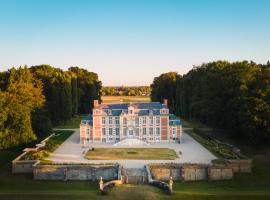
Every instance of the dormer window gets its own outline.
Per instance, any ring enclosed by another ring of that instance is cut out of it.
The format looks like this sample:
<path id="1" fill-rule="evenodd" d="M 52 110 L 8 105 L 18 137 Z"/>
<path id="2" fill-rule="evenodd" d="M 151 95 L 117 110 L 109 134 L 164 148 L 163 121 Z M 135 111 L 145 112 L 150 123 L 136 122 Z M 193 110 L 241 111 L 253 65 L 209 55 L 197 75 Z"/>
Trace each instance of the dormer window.
<path id="1" fill-rule="evenodd" d="M 160 112 L 160 114 L 168 114 L 168 109 L 161 109 Z"/>
<path id="2" fill-rule="evenodd" d="M 111 115 L 112 115 L 112 110 L 108 110 L 108 114 Z"/>
<path id="3" fill-rule="evenodd" d="M 128 106 L 128 114 L 134 114 L 134 108 L 130 106 L 129 108 Z"/>

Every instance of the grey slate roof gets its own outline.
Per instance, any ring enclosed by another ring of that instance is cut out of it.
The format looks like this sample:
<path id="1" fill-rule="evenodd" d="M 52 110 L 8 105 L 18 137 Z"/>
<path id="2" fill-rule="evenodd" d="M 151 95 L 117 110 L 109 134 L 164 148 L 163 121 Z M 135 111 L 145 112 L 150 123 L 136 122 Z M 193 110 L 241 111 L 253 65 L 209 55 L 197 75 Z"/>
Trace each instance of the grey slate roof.
<path id="1" fill-rule="evenodd" d="M 170 126 L 177 125 L 181 125 L 181 120 L 173 114 L 170 114 L 169 117 L 169 124 Z"/>
<path id="2" fill-rule="evenodd" d="M 165 108 L 167 108 L 166 105 L 162 104 L 158 102 L 139 102 L 137 103 L 126 103 L 108 104 L 100 104 L 98 107 L 98 108 L 103 110 L 107 115 L 114 116 L 120 116 L 123 112 L 124 114 L 128 113 L 128 107 L 134 107 L 135 111 L 135 114 L 142 116 L 151 114 L 156 115 L 160 115 L 160 109 Z"/>
<path id="3" fill-rule="evenodd" d="M 166 105 L 162 104 L 159 102 L 140 102 L 136 103 L 128 103 L 112 104 L 101 104 L 100 103 L 99 108 L 106 109 L 128 109 L 129 106 L 133 106 L 136 109 L 159 109 L 166 108 Z"/>
<path id="4" fill-rule="evenodd" d="M 91 114 L 88 115 L 83 117 L 81 121 L 81 123 L 86 124 L 93 125 L 93 118 Z"/>
<path id="5" fill-rule="evenodd" d="M 136 109 L 135 112 L 138 116 L 146 116 L 151 114 L 156 115 L 160 115 L 160 109 L 165 108 L 167 108 L 166 105 L 162 104 L 158 102 L 149 102 L 147 103 L 131 103 L 111 104 L 100 104 L 99 107 L 101 109 L 105 112 L 110 116 L 119 116 L 123 113 L 127 114 L 128 112 L 128 106 L 132 106 Z M 169 125 L 173 126 L 176 125 L 181 125 L 181 120 L 173 114 L 169 114 Z M 88 115 L 84 117 L 83 117 L 81 121 L 81 123 L 86 124 L 93 125 L 93 117 L 92 115 Z"/>

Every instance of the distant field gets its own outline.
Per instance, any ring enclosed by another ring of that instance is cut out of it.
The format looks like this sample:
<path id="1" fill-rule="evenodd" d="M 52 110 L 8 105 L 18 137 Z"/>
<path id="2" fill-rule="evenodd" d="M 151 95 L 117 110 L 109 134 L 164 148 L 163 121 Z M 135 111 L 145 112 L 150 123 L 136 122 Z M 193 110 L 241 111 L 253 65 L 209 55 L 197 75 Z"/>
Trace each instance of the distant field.
<path id="1" fill-rule="evenodd" d="M 150 97 L 148 96 L 102 96 L 102 98 L 101 98 L 104 104 L 105 103 L 109 103 L 126 102 L 150 102 Z"/>

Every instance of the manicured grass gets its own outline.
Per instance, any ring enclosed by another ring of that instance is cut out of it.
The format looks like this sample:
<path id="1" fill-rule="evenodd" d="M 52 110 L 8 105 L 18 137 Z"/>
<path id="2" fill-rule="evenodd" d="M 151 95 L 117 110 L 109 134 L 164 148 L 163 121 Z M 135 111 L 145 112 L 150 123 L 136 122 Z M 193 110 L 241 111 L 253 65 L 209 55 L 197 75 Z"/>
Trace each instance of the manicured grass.
<path id="1" fill-rule="evenodd" d="M 173 160 L 177 158 L 178 157 L 176 153 L 173 149 L 163 148 L 96 148 L 93 150 L 89 150 L 86 155 L 85 158 L 89 159 L 90 160 L 132 160 L 130 159 L 139 160 Z"/>
<path id="2" fill-rule="evenodd" d="M 102 96 L 101 98 L 103 103 L 112 103 L 129 102 L 150 102 L 150 97 L 146 96 Z"/>
<path id="3" fill-rule="evenodd" d="M 53 128 L 62 129 L 74 129 L 79 128 L 81 120 L 83 116 L 84 115 L 79 115 L 75 117 L 74 117 L 66 122 L 62 124 L 55 127 Z"/>

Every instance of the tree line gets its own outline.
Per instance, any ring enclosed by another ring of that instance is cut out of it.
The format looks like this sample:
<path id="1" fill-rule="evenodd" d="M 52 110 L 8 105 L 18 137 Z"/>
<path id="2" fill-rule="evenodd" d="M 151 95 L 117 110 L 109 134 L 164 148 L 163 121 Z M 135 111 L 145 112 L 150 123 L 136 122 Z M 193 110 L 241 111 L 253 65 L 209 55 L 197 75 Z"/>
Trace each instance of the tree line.
<path id="1" fill-rule="evenodd" d="M 151 90 L 149 86 L 135 86 L 131 87 L 125 86 L 116 87 L 110 86 L 111 87 L 107 86 L 108 87 L 102 87 L 101 93 L 105 96 L 150 96 Z"/>
<path id="2" fill-rule="evenodd" d="M 188 119 L 194 119 L 217 128 L 226 130 L 226 133 L 231 135 L 256 144 L 270 142 L 270 63 L 264 64 L 258 64 L 246 61 L 238 62 L 217 61 L 200 65 L 195 67 L 186 74 L 182 76 L 174 72 L 165 73 L 155 78 L 151 86 L 152 90 L 151 97 L 152 100 L 162 102 L 166 97 L 169 101 L 169 107 L 173 112 L 182 117 Z"/>
<path id="3" fill-rule="evenodd" d="M 100 99 L 100 95 L 101 83 L 98 78 L 97 74 L 78 67 L 71 67 L 66 71 L 47 65 L 39 65 L 39 66 L 12 68 L 7 71 L 0 72 L 0 149 L 4 149 L 30 142 L 36 139 L 41 138 L 52 132 L 52 126 L 62 124 L 76 115 L 90 113 L 92 109 L 92 103 L 94 99 Z"/>

